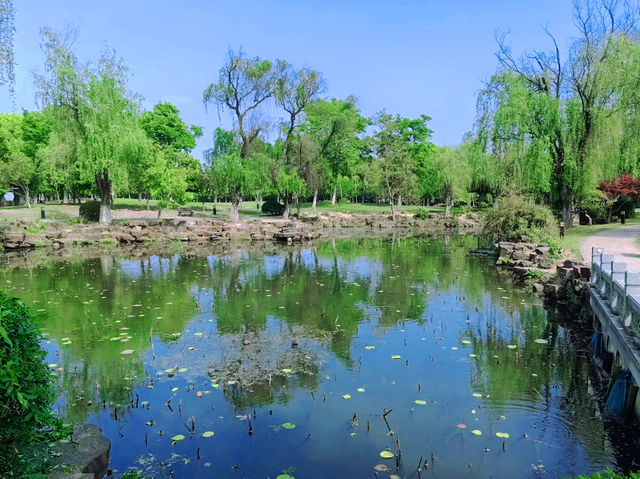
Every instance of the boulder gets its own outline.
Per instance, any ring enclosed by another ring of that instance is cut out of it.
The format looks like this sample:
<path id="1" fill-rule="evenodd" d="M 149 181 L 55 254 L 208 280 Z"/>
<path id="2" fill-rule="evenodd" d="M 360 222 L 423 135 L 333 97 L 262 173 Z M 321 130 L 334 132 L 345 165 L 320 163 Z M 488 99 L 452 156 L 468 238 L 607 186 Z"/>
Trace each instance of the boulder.
<path id="1" fill-rule="evenodd" d="M 106 475 L 109 466 L 110 442 L 103 434 L 100 426 L 88 424 L 80 424 L 73 427 L 72 442 L 58 442 L 51 448 L 52 455 L 50 462 L 57 471 L 51 477 L 70 479 L 73 478 L 84 479 L 83 474 L 90 474 L 86 478 L 100 479 Z M 65 475 L 59 476 L 62 470 L 75 476 Z"/>
<path id="2" fill-rule="evenodd" d="M 536 282 L 532 285 L 532 289 L 533 293 L 538 294 L 542 294 L 544 291 L 544 285 Z"/>
<path id="3" fill-rule="evenodd" d="M 538 266 L 539 268 L 544 269 L 551 269 L 554 265 L 555 264 L 554 260 L 546 256 L 542 255 L 535 257 L 535 262 Z"/>

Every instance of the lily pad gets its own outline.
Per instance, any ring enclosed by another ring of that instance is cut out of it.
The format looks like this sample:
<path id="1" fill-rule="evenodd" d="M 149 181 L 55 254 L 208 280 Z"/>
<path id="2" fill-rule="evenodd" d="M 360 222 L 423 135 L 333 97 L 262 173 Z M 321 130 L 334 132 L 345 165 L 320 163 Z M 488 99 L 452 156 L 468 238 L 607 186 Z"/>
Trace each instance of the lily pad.
<path id="1" fill-rule="evenodd" d="M 496 432 L 496 435 L 497 437 L 505 439 L 510 437 L 508 433 L 498 432 Z"/>
<path id="2" fill-rule="evenodd" d="M 517 347 L 517 345 L 509 344 L 511 345 L 507 345 L 507 348 L 512 349 L 516 349 Z"/>
<path id="3" fill-rule="evenodd" d="M 289 422 L 286 422 L 281 425 L 281 426 L 285 429 L 291 430 L 296 428 L 296 425 L 293 423 Z"/>
<path id="4" fill-rule="evenodd" d="M 422 405 L 426 405 L 427 403 L 427 401 L 418 399 L 414 401 L 415 404 Z"/>
<path id="5" fill-rule="evenodd" d="M 465 429 L 468 427 L 464 424 L 461 423 L 457 425 L 457 428 L 461 429 Z"/>
<path id="6" fill-rule="evenodd" d="M 189 369 L 185 368 L 179 368 L 178 371 L 179 373 L 183 373 L 187 371 Z"/>
<path id="7" fill-rule="evenodd" d="M 181 441 L 185 439 L 185 436 L 181 434 L 177 434 L 179 435 L 176 435 L 171 438 L 173 440 L 171 441 L 177 442 Z"/>
<path id="8" fill-rule="evenodd" d="M 472 396 L 477 398 L 481 398 L 484 396 L 480 393 L 473 393 Z"/>
<path id="9" fill-rule="evenodd" d="M 386 451 L 381 451 L 379 455 L 380 455 L 380 457 L 387 460 L 395 458 L 394 457 L 394 453 L 390 452 L 392 451 L 384 450 Z"/>
<path id="10" fill-rule="evenodd" d="M 462 340 L 461 343 L 465 345 L 471 344 L 471 341 L 467 340 Z"/>
<path id="11" fill-rule="evenodd" d="M 210 437 L 214 436 L 215 433 L 212 431 L 205 431 L 202 435 L 202 437 L 206 438 L 210 438 Z"/>
<path id="12" fill-rule="evenodd" d="M 179 388 L 177 387 L 175 387 L 170 391 L 175 392 L 179 390 Z"/>
<path id="13" fill-rule="evenodd" d="M 534 342 L 540 344 L 548 344 L 548 340 L 544 339 L 535 339 Z"/>
<path id="14" fill-rule="evenodd" d="M 366 345 L 365 348 L 367 350 L 373 350 L 376 348 L 372 345 Z"/>
<path id="15" fill-rule="evenodd" d="M 480 430 L 476 429 L 475 429 L 471 431 L 471 433 L 478 436 L 482 435 L 482 432 Z"/>
<path id="16" fill-rule="evenodd" d="M 283 372 L 286 374 L 288 374 L 292 372 L 292 370 L 288 368 L 283 368 L 282 371 Z"/>
<path id="17" fill-rule="evenodd" d="M 365 389 L 363 388 L 357 388 L 357 392 L 365 392 Z"/>
<path id="18" fill-rule="evenodd" d="M 402 359 L 402 356 L 400 355 L 393 355 L 392 354 L 391 359 L 397 359 L 395 360 Z"/>
<path id="19" fill-rule="evenodd" d="M 291 475 L 287 474 L 281 474 L 277 476 L 276 479 L 295 479 L 295 477 Z"/>
<path id="20" fill-rule="evenodd" d="M 341 396 L 343 397 L 341 398 L 345 399 L 349 399 L 352 397 L 348 394 L 345 394 Z"/>
<path id="21" fill-rule="evenodd" d="M 121 351 L 121 355 L 128 355 L 133 353 L 135 351 L 132 349 L 129 349 Z"/>

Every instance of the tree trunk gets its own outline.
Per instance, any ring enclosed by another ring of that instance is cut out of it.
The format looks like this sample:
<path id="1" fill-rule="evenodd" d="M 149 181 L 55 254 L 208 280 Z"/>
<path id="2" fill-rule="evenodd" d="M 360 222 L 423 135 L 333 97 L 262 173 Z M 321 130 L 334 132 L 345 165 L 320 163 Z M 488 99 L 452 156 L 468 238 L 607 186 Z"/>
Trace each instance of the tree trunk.
<path id="1" fill-rule="evenodd" d="M 451 190 L 448 186 L 447 188 L 446 186 L 444 194 L 445 198 L 445 217 L 450 217 L 451 215 L 451 211 L 452 199 Z"/>
<path id="2" fill-rule="evenodd" d="M 141 202 L 143 198 L 141 197 L 143 196 L 142 192 L 139 191 L 138 194 L 138 202 Z"/>
<path id="3" fill-rule="evenodd" d="M 202 212 L 205 212 L 205 203 L 207 202 L 203 201 L 202 204 Z"/>
<path id="4" fill-rule="evenodd" d="M 24 187 L 23 188 L 23 194 L 24 192 L 26 206 L 31 209 L 30 192 L 28 185 Z"/>
<path id="5" fill-rule="evenodd" d="M 157 215 L 157 220 L 160 220 L 162 208 L 159 205 Z"/>
<path id="6" fill-rule="evenodd" d="M 318 192 L 317 188 L 314 192 L 312 204 L 312 209 L 315 210 L 317 205 Z"/>
<path id="7" fill-rule="evenodd" d="M 398 207 L 402 206 L 402 196 L 400 195 L 398 195 L 397 201 L 397 205 Z"/>
<path id="8" fill-rule="evenodd" d="M 232 192 L 231 196 L 230 219 L 233 221 L 239 221 L 239 210 L 241 199 L 240 195 L 233 193 Z"/>
<path id="9" fill-rule="evenodd" d="M 112 220 L 111 209 L 112 198 L 111 193 L 111 181 L 107 170 L 105 168 L 100 174 L 96 175 L 96 182 L 100 196 L 100 223 L 105 224 L 110 224 Z"/>
<path id="10" fill-rule="evenodd" d="M 284 209 L 282 217 L 284 220 L 289 219 L 291 208 L 291 204 L 288 198 L 286 197 L 284 197 Z"/>
<path id="11" fill-rule="evenodd" d="M 301 216 L 301 204 L 300 197 L 296 197 L 296 202 L 297 212 L 298 220 Z"/>
<path id="12" fill-rule="evenodd" d="M 63 189 L 63 204 L 68 204 L 69 202 L 69 198 L 67 188 Z"/>
<path id="13" fill-rule="evenodd" d="M 146 210 L 149 211 L 150 209 L 150 199 L 148 193 L 146 196 Z"/>
<path id="14" fill-rule="evenodd" d="M 332 205 L 335 205 L 337 200 L 337 181 L 334 185 L 332 197 L 331 202 Z"/>
<path id="15" fill-rule="evenodd" d="M 392 218 L 393 222 L 395 222 L 396 218 L 396 213 L 395 211 L 393 198 L 391 198 L 389 202 L 391 208 Z"/>

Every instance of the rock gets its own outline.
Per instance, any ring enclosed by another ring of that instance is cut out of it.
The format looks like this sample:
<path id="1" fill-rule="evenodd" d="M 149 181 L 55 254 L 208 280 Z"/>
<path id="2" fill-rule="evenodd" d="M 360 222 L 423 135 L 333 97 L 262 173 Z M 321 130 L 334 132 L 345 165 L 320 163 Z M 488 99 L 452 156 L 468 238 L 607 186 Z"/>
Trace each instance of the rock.
<path id="1" fill-rule="evenodd" d="M 550 249 L 550 247 L 544 246 L 540 246 L 535 249 L 536 254 L 541 255 L 546 255 L 549 253 Z"/>
<path id="2" fill-rule="evenodd" d="M 543 288 L 543 292 L 545 296 L 546 297 L 553 300 L 557 299 L 558 289 L 559 291 L 559 286 L 555 284 L 545 284 Z"/>
<path id="3" fill-rule="evenodd" d="M 88 474 L 95 479 L 101 479 L 107 472 L 109 464 L 110 442 L 103 434 L 99 426 L 88 424 L 80 424 L 73 427 L 72 442 L 62 443 L 56 443 L 52 448 L 51 464 L 58 469 L 65 469 L 77 476 L 51 476 L 55 477 L 63 477 L 67 479 L 76 478 L 85 478 L 80 473 Z"/>
<path id="4" fill-rule="evenodd" d="M 555 264 L 554 260 L 545 256 L 537 256 L 535 259 L 535 263 L 537 264 L 539 268 L 544 269 L 551 269 L 554 265 Z"/>
<path id="5" fill-rule="evenodd" d="M 531 238 L 529 236 L 525 235 L 521 235 L 520 240 L 521 242 L 526 243 L 527 243 L 531 241 Z"/>
<path id="6" fill-rule="evenodd" d="M 512 259 L 518 261 L 518 260 L 525 261 L 529 261 L 530 256 L 528 252 L 524 250 L 515 250 L 512 255 Z"/>
<path id="7" fill-rule="evenodd" d="M 559 268 L 558 269 L 558 277 L 561 278 L 571 279 L 574 277 L 573 268 L 574 267 L 566 267 L 567 261 L 565 261 L 565 267 Z"/>
<path id="8" fill-rule="evenodd" d="M 544 291 L 544 285 L 536 282 L 537 283 L 534 283 L 532 287 L 533 293 L 538 294 L 542 294 Z"/>

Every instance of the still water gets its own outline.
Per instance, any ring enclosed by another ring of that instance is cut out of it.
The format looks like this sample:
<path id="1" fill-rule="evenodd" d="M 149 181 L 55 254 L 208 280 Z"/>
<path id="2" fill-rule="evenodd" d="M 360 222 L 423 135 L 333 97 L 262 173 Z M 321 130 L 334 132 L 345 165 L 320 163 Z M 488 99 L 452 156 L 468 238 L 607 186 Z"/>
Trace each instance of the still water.
<path id="1" fill-rule="evenodd" d="M 307 247 L 283 247 L 268 253 L 247 249 L 218 254 L 165 254 L 128 258 L 116 253 L 100 257 L 48 262 L 32 268 L 1 268 L 0 279 L 9 292 L 22 298 L 40 318 L 49 365 L 57 379 L 60 397 L 55 409 L 71 423 L 86 421 L 100 425 L 111 442 L 111 466 L 118 476 L 133 467 L 152 477 L 275 478 L 282 474 L 302 478 L 417 477 L 420 464 L 422 478 L 495 478 L 562 477 L 629 465 L 630 459 L 615 442 L 615 427 L 603 425 L 589 378 L 588 360 L 580 342 L 541 306 L 539 299 L 514 287 L 487 259 L 466 254 L 475 244 L 475 238 L 456 237 L 448 239 L 411 238 L 396 242 L 372 238 L 328 241 Z"/>

